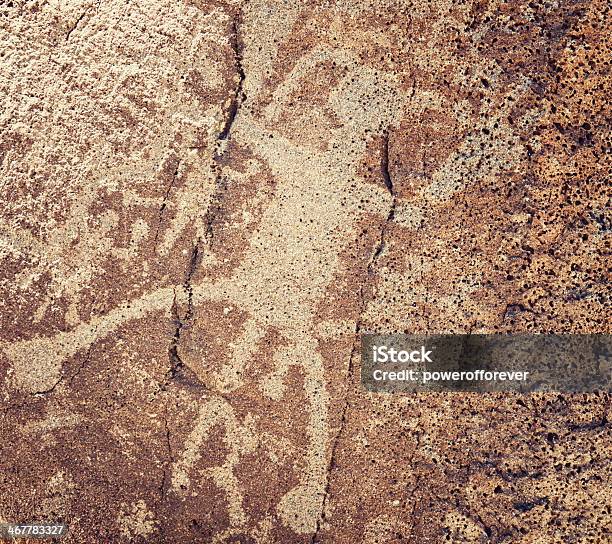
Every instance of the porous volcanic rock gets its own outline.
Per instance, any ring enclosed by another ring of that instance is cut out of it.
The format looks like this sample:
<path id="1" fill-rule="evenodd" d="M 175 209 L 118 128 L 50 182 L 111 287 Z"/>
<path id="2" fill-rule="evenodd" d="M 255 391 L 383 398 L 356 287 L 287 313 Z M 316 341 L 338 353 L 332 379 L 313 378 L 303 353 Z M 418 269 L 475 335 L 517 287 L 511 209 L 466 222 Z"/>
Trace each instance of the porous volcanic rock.
<path id="1" fill-rule="evenodd" d="M 610 11 L 605 0 L 515 1 L 283 0 L 15 0 L 0 3 L 0 435 L 0 522 L 61 521 L 70 524 L 64 543 L 478 543 L 602 543 L 610 539 L 610 394 L 368 394 L 360 384 L 359 336 L 367 332 L 610 332 L 609 280 L 610 190 Z"/>

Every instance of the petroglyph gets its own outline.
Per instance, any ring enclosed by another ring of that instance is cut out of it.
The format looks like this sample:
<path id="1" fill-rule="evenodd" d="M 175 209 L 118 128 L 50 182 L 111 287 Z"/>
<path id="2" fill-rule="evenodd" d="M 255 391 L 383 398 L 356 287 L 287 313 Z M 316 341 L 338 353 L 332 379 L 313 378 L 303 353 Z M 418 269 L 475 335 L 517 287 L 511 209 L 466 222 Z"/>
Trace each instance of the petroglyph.
<path id="1" fill-rule="evenodd" d="M 602 2 L 540 3 L 360 1 L 312 4 L 291 0 L 149 1 L 69 2 L 10 2 L 0 7 L 0 91 L 0 351 L 4 492 L 0 507 L 3 521 L 61 517 L 72 526 L 65 542 L 88 542 L 92 532 L 109 542 L 362 542 L 461 539 L 517 540 L 562 538 L 602 539 L 603 513 L 597 507 L 607 496 L 605 470 L 609 396 L 561 397 L 377 396 L 363 392 L 359 383 L 358 335 L 365 332 L 479 331 L 608 332 L 605 224 L 606 196 L 604 60 L 610 55 Z M 31 495 L 40 496 L 41 510 L 32 509 Z M 579 528 L 568 513 L 579 511 Z"/>

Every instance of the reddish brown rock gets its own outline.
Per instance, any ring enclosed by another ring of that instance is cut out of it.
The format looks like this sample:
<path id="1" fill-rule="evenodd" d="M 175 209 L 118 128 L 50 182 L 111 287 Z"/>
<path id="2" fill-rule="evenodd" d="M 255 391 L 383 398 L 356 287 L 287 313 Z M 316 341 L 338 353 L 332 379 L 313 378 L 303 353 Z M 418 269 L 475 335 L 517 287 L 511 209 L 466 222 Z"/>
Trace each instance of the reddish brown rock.
<path id="1" fill-rule="evenodd" d="M 583 395 L 422 394 L 408 396 L 365 393 L 360 384 L 359 335 L 366 332 L 609 332 L 609 23 L 604 2 L 450 2 L 356 1 L 331 3 L 286 1 L 74 2 L 13 1 L 1 5 L 0 232 L 1 522 L 63 521 L 71 527 L 65 542 L 421 543 L 426 542 L 605 542 L 610 498 L 610 396 L 604 393 Z"/>

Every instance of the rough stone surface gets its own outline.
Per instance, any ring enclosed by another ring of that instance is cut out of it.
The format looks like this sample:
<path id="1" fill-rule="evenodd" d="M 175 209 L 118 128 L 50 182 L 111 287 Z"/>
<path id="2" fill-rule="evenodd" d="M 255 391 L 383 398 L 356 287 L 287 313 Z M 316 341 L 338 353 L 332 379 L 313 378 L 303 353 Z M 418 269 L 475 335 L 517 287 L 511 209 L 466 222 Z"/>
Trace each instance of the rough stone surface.
<path id="1" fill-rule="evenodd" d="M 605 543 L 610 537 L 610 395 L 366 394 L 359 385 L 358 337 L 362 332 L 610 332 L 609 279 L 610 207 L 610 10 L 606 1 L 448 1 L 352 0 L 325 3 L 299 0 L 17 0 L 0 2 L 0 521 L 61 520 L 71 524 L 65 543 L 439 543 Z"/>

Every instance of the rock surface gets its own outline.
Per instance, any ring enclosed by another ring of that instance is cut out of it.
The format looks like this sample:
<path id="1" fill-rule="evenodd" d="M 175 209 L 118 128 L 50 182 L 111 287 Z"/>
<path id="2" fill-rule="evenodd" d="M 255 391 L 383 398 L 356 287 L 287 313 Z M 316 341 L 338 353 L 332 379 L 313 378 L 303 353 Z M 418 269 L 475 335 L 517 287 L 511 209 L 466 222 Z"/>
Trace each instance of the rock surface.
<path id="1" fill-rule="evenodd" d="M 610 22 L 606 1 L 547 2 L 350 0 L 340 2 L 196 0 L 15 0 L 0 4 L 0 373 L 1 377 L 0 521 L 63 520 L 71 526 L 64 542 L 243 543 L 605 542 L 610 533 L 610 395 L 367 394 L 360 386 L 358 340 L 363 332 L 610 332 L 609 282 Z"/>

